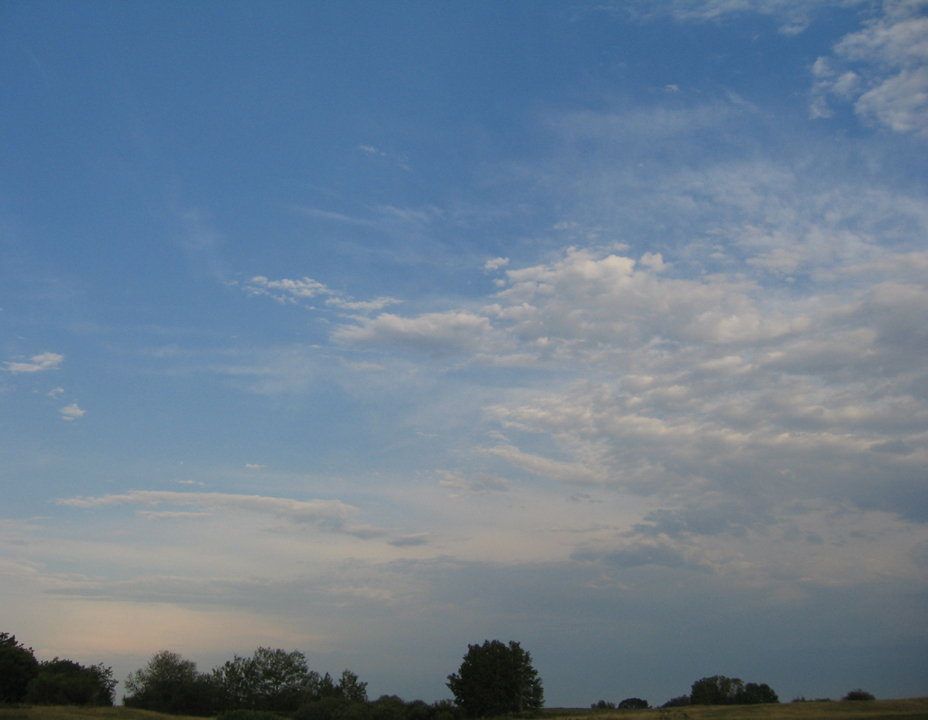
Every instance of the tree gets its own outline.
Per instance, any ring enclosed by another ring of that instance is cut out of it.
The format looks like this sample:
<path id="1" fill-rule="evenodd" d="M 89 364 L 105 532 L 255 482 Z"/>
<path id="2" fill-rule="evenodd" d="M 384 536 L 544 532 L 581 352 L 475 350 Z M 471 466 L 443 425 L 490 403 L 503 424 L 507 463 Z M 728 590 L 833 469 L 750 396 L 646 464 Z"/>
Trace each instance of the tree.
<path id="1" fill-rule="evenodd" d="M 195 662 L 185 659 L 178 654 L 166 650 L 155 654 L 145 667 L 128 676 L 125 686 L 129 694 L 122 699 L 126 706 L 173 714 L 202 715 L 212 715 L 217 704 L 217 688 L 210 675 L 199 673 Z"/>
<path id="2" fill-rule="evenodd" d="M 875 700 L 875 696 L 872 694 L 859 688 L 847 693 L 842 699 L 846 701 L 870 701 Z"/>
<path id="3" fill-rule="evenodd" d="M 76 662 L 57 658 L 53 660 L 40 663 L 38 674 L 29 682 L 25 702 L 41 705 L 70 705 L 113 706 L 114 690 L 117 682 L 113 677 L 112 669 L 101 664 L 86 667 Z"/>
<path id="4" fill-rule="evenodd" d="M 19 703 L 25 698 L 30 681 L 38 674 L 39 665 L 31 649 L 24 647 L 21 643 L 17 642 L 15 636 L 4 632 L 0 632 L 0 703 Z"/>
<path id="5" fill-rule="evenodd" d="M 736 704 L 736 697 L 743 692 L 743 682 L 737 678 L 732 679 L 724 676 L 717 675 L 698 680 L 692 684 L 690 697 L 692 705 L 717 705 Z"/>
<path id="6" fill-rule="evenodd" d="M 647 701 L 639 698 L 634 697 L 622 700 L 618 705 L 618 709 L 623 710 L 630 709 L 628 710 L 639 709 L 648 709 L 649 705 Z"/>
<path id="7" fill-rule="evenodd" d="M 274 711 L 295 711 L 304 700 L 313 699 L 315 689 L 321 681 L 319 674 L 309 671 L 304 654 L 297 651 L 289 652 L 284 650 L 259 647 L 251 657 L 234 656 L 233 660 L 213 670 L 212 676 L 220 695 L 222 704 L 226 709 L 244 709 Z"/>
<path id="8" fill-rule="evenodd" d="M 778 695 L 766 684 L 749 683 L 745 685 L 739 678 L 730 678 L 718 675 L 698 680 L 692 684 L 690 698 L 692 704 L 715 705 L 779 703 Z"/>
<path id="9" fill-rule="evenodd" d="M 779 703 L 779 699 L 777 695 L 770 686 L 765 683 L 760 684 L 752 683 L 747 683 L 744 688 L 743 692 L 738 699 L 738 704 L 754 704 Z"/>
<path id="10" fill-rule="evenodd" d="M 516 642 L 510 641 L 508 646 L 498 640 L 485 641 L 483 645 L 470 645 L 458 672 L 449 676 L 447 685 L 453 694 L 457 703 L 469 717 L 484 717 L 537 709 L 543 706 L 543 690 L 541 681 L 531 663 L 531 655 Z"/>

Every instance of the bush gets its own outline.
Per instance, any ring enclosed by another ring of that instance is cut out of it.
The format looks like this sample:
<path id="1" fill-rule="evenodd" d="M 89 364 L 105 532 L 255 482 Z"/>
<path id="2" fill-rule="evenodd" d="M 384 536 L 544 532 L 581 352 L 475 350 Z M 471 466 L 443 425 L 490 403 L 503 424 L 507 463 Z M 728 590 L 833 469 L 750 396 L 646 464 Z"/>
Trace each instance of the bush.
<path id="1" fill-rule="evenodd" d="M 600 700 L 596 703 L 591 704 L 591 709 L 616 709 L 616 704 L 612 702 L 608 702 L 604 700 Z"/>
<path id="2" fill-rule="evenodd" d="M 60 705 L 113 706 L 115 683 L 112 674 L 112 669 L 101 664 L 89 667 L 85 667 L 78 663 L 68 660 L 56 659 L 40 663 L 38 675 L 30 681 L 25 698 L 26 702 L 39 705 Z"/>
<path id="3" fill-rule="evenodd" d="M 35 658 L 32 650 L 17 642 L 15 636 L 0 631 L 0 703 L 19 703 L 25 698 L 30 681 L 38 675 L 39 669 L 39 663 Z"/>
<path id="4" fill-rule="evenodd" d="M 671 699 L 660 707 L 666 708 L 687 706 L 692 705 L 690 696 L 686 695 L 682 695 Z"/>
<path id="5" fill-rule="evenodd" d="M 648 709 L 649 705 L 647 701 L 639 698 L 634 697 L 622 700 L 618 705 L 618 709 L 623 710 Z"/>
<path id="6" fill-rule="evenodd" d="M 846 701 L 872 701 L 876 699 L 874 695 L 862 689 L 858 688 L 847 693 L 842 699 Z"/>

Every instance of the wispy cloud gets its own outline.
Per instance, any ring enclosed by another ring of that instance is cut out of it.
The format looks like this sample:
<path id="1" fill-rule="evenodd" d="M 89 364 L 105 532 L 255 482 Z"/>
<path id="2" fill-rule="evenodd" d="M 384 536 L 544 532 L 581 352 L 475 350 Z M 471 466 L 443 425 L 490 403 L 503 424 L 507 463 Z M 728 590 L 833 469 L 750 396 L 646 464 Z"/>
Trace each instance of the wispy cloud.
<path id="1" fill-rule="evenodd" d="M 207 512 L 179 515 L 172 511 L 167 515 L 160 511 L 150 517 L 202 517 L 219 511 L 241 511 L 271 516 L 296 525 L 311 524 L 332 532 L 342 533 L 364 538 L 371 538 L 383 535 L 382 530 L 366 525 L 351 524 L 351 519 L 358 513 L 358 509 L 337 500 L 298 501 L 286 498 L 222 493 L 186 493 L 167 491 L 132 491 L 124 494 L 112 494 L 95 497 L 79 497 L 61 500 L 59 504 L 75 507 L 86 508 L 121 505 L 160 506 L 198 506 Z"/>
<path id="2" fill-rule="evenodd" d="M 31 373 L 54 369 L 58 368 L 64 359 L 64 355 L 49 352 L 37 355 L 31 357 L 28 362 L 23 362 L 11 361 L 5 363 L 7 371 L 13 373 Z"/>
<path id="3" fill-rule="evenodd" d="M 389 305 L 400 303 L 400 300 L 389 297 L 380 297 L 370 301 L 356 301 L 332 290 L 324 284 L 307 277 L 296 280 L 289 279 L 271 280 L 263 276 L 254 276 L 243 288 L 250 296 L 269 296 L 281 304 L 294 304 L 320 296 L 325 296 L 325 305 L 339 309 L 365 313 L 380 310 Z"/>

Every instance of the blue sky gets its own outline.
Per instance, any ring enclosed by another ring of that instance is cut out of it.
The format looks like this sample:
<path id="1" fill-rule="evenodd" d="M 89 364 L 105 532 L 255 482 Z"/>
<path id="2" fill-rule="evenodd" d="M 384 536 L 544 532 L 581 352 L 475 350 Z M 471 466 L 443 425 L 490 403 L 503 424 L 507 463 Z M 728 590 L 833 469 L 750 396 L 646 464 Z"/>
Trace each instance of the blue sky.
<path id="1" fill-rule="evenodd" d="M 37 655 L 111 664 L 122 678 L 161 648 L 181 652 L 205 670 L 259 645 L 302 650 L 320 672 L 352 668 L 378 694 L 437 700 L 470 643 L 514 638 L 532 653 L 550 705 L 576 706 L 637 695 L 660 704 L 709 674 L 771 684 L 782 698 L 838 696 L 859 685 L 882 697 L 927 695 L 928 485 L 928 182 L 928 4 L 923 1 L 730 0 L 612 2 L 406 3 L 4 3 L 0 16 L 0 618 Z"/>

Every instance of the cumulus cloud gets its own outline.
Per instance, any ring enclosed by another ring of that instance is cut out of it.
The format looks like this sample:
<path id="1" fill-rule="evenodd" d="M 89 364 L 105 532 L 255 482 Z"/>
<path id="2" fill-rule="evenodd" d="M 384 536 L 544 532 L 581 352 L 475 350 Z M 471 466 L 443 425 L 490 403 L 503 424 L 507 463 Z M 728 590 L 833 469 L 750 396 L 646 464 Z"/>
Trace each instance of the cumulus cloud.
<path id="1" fill-rule="evenodd" d="M 147 517 L 199 517 L 222 511 L 240 511 L 271 516 L 295 525 L 310 524 L 332 532 L 348 534 L 367 539 L 381 536 L 385 533 L 380 529 L 365 525 L 352 524 L 351 520 L 358 512 L 357 508 L 335 500 L 300 501 L 287 498 L 221 493 L 185 493 L 169 491 L 133 491 L 123 494 L 111 494 L 95 497 L 79 497 L 61 500 L 59 504 L 82 508 L 122 505 L 165 506 L 196 506 L 204 509 L 204 513 L 187 513 L 180 515 L 175 511 L 142 511 Z"/>
<path id="2" fill-rule="evenodd" d="M 7 371 L 13 373 L 31 373 L 54 369 L 58 367 L 64 359 L 64 355 L 48 352 L 33 356 L 26 362 L 21 362 L 11 361 L 5 363 Z"/>
<path id="3" fill-rule="evenodd" d="M 76 402 L 60 409 L 62 419 L 69 421 L 77 419 L 83 416 L 86 411 L 80 409 Z"/>
<path id="4" fill-rule="evenodd" d="M 819 57 L 812 67 L 814 81 L 810 114 L 814 118 L 830 117 L 833 113 L 828 104 L 829 98 L 842 102 L 853 102 L 856 113 L 865 120 L 876 122 L 898 132 L 914 132 L 924 136 L 928 133 L 928 18 L 925 14 L 928 4 L 923 0 L 884 0 L 882 15 L 867 22 L 864 29 L 847 35 L 834 46 L 832 57 Z"/>

